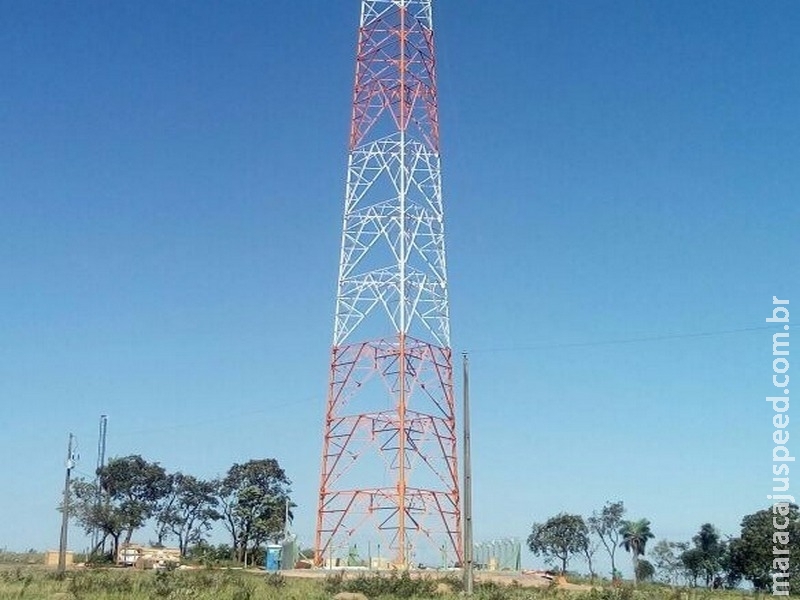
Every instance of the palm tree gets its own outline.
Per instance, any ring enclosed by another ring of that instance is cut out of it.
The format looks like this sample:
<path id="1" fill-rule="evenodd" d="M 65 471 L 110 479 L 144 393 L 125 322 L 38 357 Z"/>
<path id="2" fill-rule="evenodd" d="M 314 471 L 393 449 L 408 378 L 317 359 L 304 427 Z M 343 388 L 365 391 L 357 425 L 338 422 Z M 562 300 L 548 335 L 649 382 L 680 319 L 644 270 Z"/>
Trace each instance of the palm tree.
<path id="1" fill-rule="evenodd" d="M 641 519 L 637 521 L 623 521 L 620 528 L 620 534 L 622 537 L 620 544 L 626 551 L 631 553 L 634 570 L 634 586 L 637 582 L 637 577 L 639 557 L 645 555 L 645 548 L 648 540 L 655 537 L 650 528 L 650 522 L 646 519 Z"/>

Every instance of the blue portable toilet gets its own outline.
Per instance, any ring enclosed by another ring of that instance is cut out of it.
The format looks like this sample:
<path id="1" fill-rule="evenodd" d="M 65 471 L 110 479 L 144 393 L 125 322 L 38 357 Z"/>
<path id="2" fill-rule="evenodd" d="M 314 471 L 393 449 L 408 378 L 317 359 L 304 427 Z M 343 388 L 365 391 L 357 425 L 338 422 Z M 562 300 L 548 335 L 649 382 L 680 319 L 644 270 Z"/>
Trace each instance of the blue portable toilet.
<path id="1" fill-rule="evenodd" d="M 282 545 L 271 544 L 266 546 L 265 561 L 265 568 L 267 571 L 274 572 L 280 570 L 281 564 L 281 553 Z"/>

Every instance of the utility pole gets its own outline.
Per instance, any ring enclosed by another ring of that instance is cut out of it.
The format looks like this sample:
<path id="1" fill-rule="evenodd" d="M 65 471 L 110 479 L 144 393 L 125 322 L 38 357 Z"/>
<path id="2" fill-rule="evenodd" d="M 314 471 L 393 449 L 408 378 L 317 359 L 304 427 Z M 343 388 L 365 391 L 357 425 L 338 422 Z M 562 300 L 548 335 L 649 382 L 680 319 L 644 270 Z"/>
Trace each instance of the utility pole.
<path id="1" fill-rule="evenodd" d="M 74 437 L 71 432 L 69 436 L 66 463 L 66 469 L 65 482 L 63 494 L 62 519 L 59 549 L 58 572 L 64 574 L 66 567 L 66 560 L 67 538 L 69 514 L 70 483 L 71 477 L 71 471 L 74 465 L 73 454 L 73 443 Z"/>
<path id="2" fill-rule="evenodd" d="M 467 353 L 463 353 L 463 417 L 464 429 L 463 433 L 464 455 L 464 481 L 463 485 L 464 499 L 464 540 L 463 544 L 464 564 L 464 587 L 466 596 L 472 596 L 474 579 L 473 566 L 472 494 L 471 447 L 469 400 L 469 359 Z"/>

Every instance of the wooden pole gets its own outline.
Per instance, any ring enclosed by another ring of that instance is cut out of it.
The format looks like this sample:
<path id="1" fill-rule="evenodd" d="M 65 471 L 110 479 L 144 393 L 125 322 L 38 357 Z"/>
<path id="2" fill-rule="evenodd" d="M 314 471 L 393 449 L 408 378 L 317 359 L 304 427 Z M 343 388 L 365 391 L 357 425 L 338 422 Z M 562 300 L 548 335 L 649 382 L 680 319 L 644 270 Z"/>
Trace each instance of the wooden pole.
<path id="1" fill-rule="evenodd" d="M 66 468 L 65 483 L 63 493 L 62 518 L 59 549 L 58 570 L 59 573 L 64 573 L 66 569 L 66 557 L 69 511 L 70 489 L 71 471 L 74 465 L 73 458 L 73 441 L 74 437 L 71 432 L 69 436 L 66 463 Z"/>

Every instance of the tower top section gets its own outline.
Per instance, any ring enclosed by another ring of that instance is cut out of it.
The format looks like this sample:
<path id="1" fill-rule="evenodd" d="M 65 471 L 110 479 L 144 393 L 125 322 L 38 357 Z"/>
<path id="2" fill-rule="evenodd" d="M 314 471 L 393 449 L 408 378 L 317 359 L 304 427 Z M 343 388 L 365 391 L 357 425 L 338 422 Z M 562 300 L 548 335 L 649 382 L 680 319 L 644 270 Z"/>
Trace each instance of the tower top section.
<path id="1" fill-rule="evenodd" d="M 431 151 L 439 153 L 439 126 L 431 0 L 365 0 L 362 5 L 358 42 L 352 121 L 350 135 L 350 150 L 355 149 L 366 142 L 382 139 L 398 132 L 422 143 Z"/>

